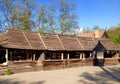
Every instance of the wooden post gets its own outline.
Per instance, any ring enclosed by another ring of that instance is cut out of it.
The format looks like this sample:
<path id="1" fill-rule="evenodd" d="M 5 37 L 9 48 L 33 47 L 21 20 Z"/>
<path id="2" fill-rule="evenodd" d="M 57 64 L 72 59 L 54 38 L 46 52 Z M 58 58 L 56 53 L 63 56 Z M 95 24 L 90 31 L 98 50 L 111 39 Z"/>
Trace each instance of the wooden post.
<path id="1" fill-rule="evenodd" d="M 96 58 L 96 51 L 93 51 L 93 58 Z"/>
<path id="2" fill-rule="evenodd" d="M 82 59 L 82 53 L 80 53 L 80 59 Z"/>
<path id="3" fill-rule="evenodd" d="M 61 59 L 63 62 L 63 68 L 65 68 L 65 64 L 64 55 L 65 54 L 61 53 Z"/>
<path id="4" fill-rule="evenodd" d="M 63 66 L 65 69 L 65 60 L 63 60 Z"/>
<path id="5" fill-rule="evenodd" d="M 68 64 L 68 68 L 69 66 L 69 53 L 68 52 L 67 57 L 68 61 L 67 59 Z"/>
<path id="6" fill-rule="evenodd" d="M 8 49 L 6 49 L 6 54 L 5 56 L 6 60 L 7 65 L 8 63 Z"/>
<path id="7" fill-rule="evenodd" d="M 67 55 L 67 59 L 69 60 L 69 52 Z"/>
<path id="8" fill-rule="evenodd" d="M 83 52 L 83 60 L 85 60 L 85 54 Z"/>
<path id="9" fill-rule="evenodd" d="M 33 54 L 33 61 L 35 61 L 35 54 Z"/>
<path id="10" fill-rule="evenodd" d="M 90 58 L 92 58 L 92 52 L 90 52 Z"/>
<path id="11" fill-rule="evenodd" d="M 65 59 L 64 58 L 64 56 L 62 52 L 61 54 L 61 60 Z"/>

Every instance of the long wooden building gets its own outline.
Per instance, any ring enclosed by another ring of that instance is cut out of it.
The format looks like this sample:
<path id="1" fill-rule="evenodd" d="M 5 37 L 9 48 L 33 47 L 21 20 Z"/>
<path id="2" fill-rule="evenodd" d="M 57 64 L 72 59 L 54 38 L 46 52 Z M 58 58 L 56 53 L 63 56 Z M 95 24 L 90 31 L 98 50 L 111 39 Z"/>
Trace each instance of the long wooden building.
<path id="1" fill-rule="evenodd" d="M 120 51 L 120 47 L 116 45 L 110 40 L 107 38 L 103 38 L 85 37 L 73 36 L 65 35 L 51 34 L 41 35 L 41 34 L 37 32 L 33 32 L 21 30 L 18 30 L 8 29 L 4 34 L 0 35 L 0 63 L 4 63 L 4 62 L 8 63 L 10 60 L 11 62 L 18 61 L 38 61 L 44 63 L 44 62 L 53 61 L 60 61 L 73 59 L 85 60 L 90 58 L 91 59 L 100 59 L 111 58 L 118 53 L 115 53 L 119 51 Z"/>

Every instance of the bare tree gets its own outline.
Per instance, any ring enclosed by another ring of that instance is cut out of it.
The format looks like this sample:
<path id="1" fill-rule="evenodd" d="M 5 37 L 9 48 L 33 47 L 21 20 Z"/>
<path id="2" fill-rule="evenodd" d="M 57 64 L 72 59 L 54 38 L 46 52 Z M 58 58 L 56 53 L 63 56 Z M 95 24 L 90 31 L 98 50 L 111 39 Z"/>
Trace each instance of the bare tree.
<path id="1" fill-rule="evenodd" d="M 22 0 L 20 1 L 24 3 L 21 3 L 14 0 L 1 0 L 0 3 L 0 10 L 4 18 L 2 18 L 2 21 L 4 21 L 4 24 L 1 25 L 6 25 L 7 28 L 20 29 L 28 30 L 32 30 L 34 22 L 32 21 L 35 21 L 31 19 L 33 19 L 33 11 L 35 3 L 34 4 L 35 0 L 33 3 L 33 0 Z"/>
<path id="2" fill-rule="evenodd" d="M 33 3 L 33 0 L 23 0 L 23 3 L 21 7 L 22 10 L 20 12 L 20 16 L 18 16 L 19 24 L 19 29 L 28 30 L 32 30 L 34 28 L 34 24 L 33 15 L 34 17 L 33 10 L 34 12 L 35 0 Z"/>
<path id="3" fill-rule="evenodd" d="M 10 28 L 26 30 L 34 30 L 35 32 L 35 27 L 39 32 L 43 33 L 48 32 L 53 33 L 57 33 L 61 32 L 61 34 L 74 34 L 74 33 L 78 27 L 77 16 L 76 12 L 75 14 L 76 4 L 67 0 L 57 0 L 59 4 L 52 4 L 53 1 L 52 0 L 49 6 L 45 4 L 46 5 L 41 4 L 37 4 L 37 5 L 41 5 L 37 8 L 36 6 L 36 0 L 19 0 L 21 1 L 13 0 L 1 0 L 0 3 L 0 11 L 2 16 L 4 16 L 1 21 L 2 25 L 2 27 L 7 28 L 5 27 Z M 60 6 L 57 6 L 58 5 Z M 4 25 L 6 26 L 3 26 Z"/>
<path id="4" fill-rule="evenodd" d="M 47 12 L 46 8 L 44 4 L 41 4 L 38 9 L 37 12 L 36 19 L 37 17 L 36 22 L 36 24 L 35 25 L 38 31 L 43 34 L 46 32 L 47 24 L 47 15 L 46 17 Z"/>
<path id="5" fill-rule="evenodd" d="M 47 21 L 48 27 L 47 25 L 48 29 L 47 31 L 51 33 L 55 33 L 56 27 L 56 16 L 55 12 L 56 14 L 55 6 L 52 4 L 51 3 L 48 7 L 49 9 L 47 11 Z"/>
<path id="6" fill-rule="evenodd" d="M 5 18 L 2 18 L 2 21 L 4 21 L 4 24 L 2 25 L 6 25 L 7 28 L 15 28 L 15 12 L 16 14 L 14 7 L 15 9 L 15 3 L 14 5 L 15 1 L 13 0 L 1 0 L 0 3 L 0 10 L 2 14 L 2 16 Z"/>
<path id="7" fill-rule="evenodd" d="M 66 34 L 64 33 L 69 34 L 73 34 L 78 27 L 77 16 L 75 13 L 76 5 L 74 2 L 70 2 L 67 0 L 60 0 L 59 9 L 60 14 L 59 15 L 59 23 L 61 34 Z"/>

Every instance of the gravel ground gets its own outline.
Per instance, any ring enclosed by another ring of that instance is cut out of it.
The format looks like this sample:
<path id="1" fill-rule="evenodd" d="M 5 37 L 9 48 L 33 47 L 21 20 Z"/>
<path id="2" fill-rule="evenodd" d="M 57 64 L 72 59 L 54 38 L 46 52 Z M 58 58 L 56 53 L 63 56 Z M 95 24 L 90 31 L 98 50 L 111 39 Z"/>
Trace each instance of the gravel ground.
<path id="1" fill-rule="evenodd" d="M 70 68 L 58 70 L 51 70 L 43 71 L 31 72 L 21 73 L 17 74 L 9 75 L 0 76 L 0 84 L 120 84 L 120 63 L 119 65 L 107 66 L 103 67 L 95 66 L 87 66 L 74 68 Z"/>

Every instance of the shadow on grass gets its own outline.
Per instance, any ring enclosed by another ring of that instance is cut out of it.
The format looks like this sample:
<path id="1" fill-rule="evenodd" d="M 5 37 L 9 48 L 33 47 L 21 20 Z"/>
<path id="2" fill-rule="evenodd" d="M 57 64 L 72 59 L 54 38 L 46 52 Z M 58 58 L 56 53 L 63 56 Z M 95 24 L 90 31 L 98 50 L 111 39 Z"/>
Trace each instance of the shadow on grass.
<path id="1" fill-rule="evenodd" d="M 115 84 L 113 83 L 118 84 L 120 84 L 120 66 L 119 68 L 117 67 L 112 67 L 108 68 L 100 67 L 102 70 L 103 71 L 98 71 L 94 73 L 92 73 L 86 72 L 81 75 L 78 76 L 85 78 L 84 79 L 86 80 L 79 80 L 80 83 L 87 84 Z"/>

